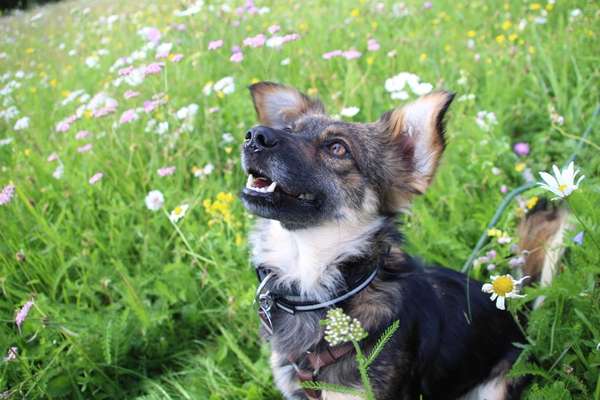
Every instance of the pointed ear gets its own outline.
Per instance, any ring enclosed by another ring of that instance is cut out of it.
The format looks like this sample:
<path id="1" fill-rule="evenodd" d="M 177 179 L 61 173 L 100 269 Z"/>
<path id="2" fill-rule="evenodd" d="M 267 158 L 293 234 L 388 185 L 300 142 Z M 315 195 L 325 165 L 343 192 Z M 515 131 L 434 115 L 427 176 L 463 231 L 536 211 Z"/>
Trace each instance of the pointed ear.
<path id="1" fill-rule="evenodd" d="M 397 205 L 405 205 L 407 196 L 411 193 L 423 193 L 430 184 L 435 173 L 445 146 L 444 127 L 444 116 L 454 97 L 453 93 L 442 91 L 437 91 L 424 96 L 412 103 L 385 113 L 380 119 L 387 142 L 391 143 L 398 165 L 395 169 L 393 197 L 404 197 L 390 200 Z"/>
<path id="2" fill-rule="evenodd" d="M 263 125 L 275 128 L 283 128 L 289 125 L 295 120 L 302 115 L 311 113 L 316 114 L 324 114 L 325 112 L 323 105 L 319 100 L 309 98 L 308 96 L 291 87 L 269 82 L 260 82 L 254 84 L 249 87 L 259 121 Z"/>

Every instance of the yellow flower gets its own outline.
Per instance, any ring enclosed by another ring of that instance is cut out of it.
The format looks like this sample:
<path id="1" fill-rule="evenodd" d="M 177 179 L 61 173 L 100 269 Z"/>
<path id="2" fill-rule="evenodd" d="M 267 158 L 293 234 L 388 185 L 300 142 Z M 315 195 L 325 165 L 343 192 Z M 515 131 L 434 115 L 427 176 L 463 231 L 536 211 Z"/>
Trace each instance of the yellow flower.
<path id="1" fill-rule="evenodd" d="M 507 20 L 502 23 L 502 29 L 506 31 L 510 29 L 512 26 L 512 22 L 509 20 Z"/>
<path id="2" fill-rule="evenodd" d="M 471 38 L 475 37 L 476 36 L 476 32 L 474 30 L 470 30 L 467 32 L 467 36 Z"/>
<path id="3" fill-rule="evenodd" d="M 523 281 L 530 277 L 526 276 L 518 280 L 516 280 L 509 274 L 501 276 L 491 276 L 491 283 L 487 283 L 482 286 L 482 291 L 491 294 L 490 301 L 496 301 L 496 307 L 501 310 L 505 310 L 505 298 L 520 298 L 525 296 L 519 294 L 519 289 Z"/>
<path id="4" fill-rule="evenodd" d="M 526 166 L 526 164 L 521 162 L 515 165 L 515 171 L 518 172 L 523 172 L 525 170 Z"/>
<path id="5" fill-rule="evenodd" d="M 66 90 L 62 90 L 64 91 L 61 91 L 61 96 L 66 98 L 67 97 L 70 95 L 70 91 Z"/>
<path id="6" fill-rule="evenodd" d="M 541 8 L 541 4 L 537 3 L 532 3 L 530 6 L 530 10 L 535 11 L 540 10 Z"/>
<path id="7" fill-rule="evenodd" d="M 550 3 L 547 3 L 545 7 L 547 11 L 552 11 L 554 7 L 554 4 Z"/>
<path id="8" fill-rule="evenodd" d="M 251 79 L 251 84 L 254 84 L 259 82 L 260 80 L 257 78 L 255 77 Z"/>
<path id="9" fill-rule="evenodd" d="M 27 158 L 28 157 L 31 155 L 31 149 L 28 148 L 24 150 L 24 154 Z"/>
<path id="10" fill-rule="evenodd" d="M 318 93 L 318 89 L 313 87 L 312 87 L 308 89 L 308 94 L 311 96 L 316 96 Z"/>
<path id="11" fill-rule="evenodd" d="M 374 56 L 371 56 L 367 58 L 366 61 L 367 61 L 367 65 L 372 65 L 374 62 L 374 58 L 375 60 Z"/>
<path id="12" fill-rule="evenodd" d="M 34 52 L 34 49 L 32 48 L 27 48 L 26 51 L 27 54 L 30 54 Z"/>
<path id="13" fill-rule="evenodd" d="M 50 86 L 54 88 L 54 86 L 55 88 L 57 84 L 57 80 L 56 79 L 52 79 L 49 83 L 50 83 Z"/>
<path id="14" fill-rule="evenodd" d="M 508 38 L 510 40 L 508 41 L 514 42 L 518 37 L 518 35 L 513 33 L 514 34 L 510 34 Z"/>
<path id="15" fill-rule="evenodd" d="M 354 8 L 351 12 L 351 16 L 354 17 L 359 17 L 360 15 L 360 10 L 358 8 Z"/>
<path id="16" fill-rule="evenodd" d="M 535 54 L 536 51 L 534 47 L 533 46 L 529 46 L 528 48 L 528 52 L 531 54 Z"/>
<path id="17" fill-rule="evenodd" d="M 526 205 L 528 209 L 532 209 L 537 204 L 539 200 L 538 196 L 533 196 L 527 201 Z"/>
<path id="18" fill-rule="evenodd" d="M 243 243 L 243 236 L 241 234 L 237 233 L 235 237 L 235 242 L 236 246 L 241 246 Z"/>
<path id="19" fill-rule="evenodd" d="M 487 234 L 491 237 L 499 237 L 502 235 L 502 231 L 496 228 L 490 228 L 492 229 L 488 229 Z"/>
<path id="20" fill-rule="evenodd" d="M 231 153 L 233 149 L 231 146 L 226 146 L 224 149 L 225 153 L 227 154 L 231 154 Z"/>
<path id="21" fill-rule="evenodd" d="M 500 44 L 504 43 L 505 39 L 505 38 L 504 34 L 497 35 L 495 39 L 497 43 Z"/>
<path id="22" fill-rule="evenodd" d="M 421 53 L 419 59 L 422 62 L 426 60 L 427 58 L 427 54 L 425 53 Z"/>
<path id="23" fill-rule="evenodd" d="M 301 22 L 299 25 L 299 30 L 304 32 L 308 30 L 308 26 L 305 22 Z"/>

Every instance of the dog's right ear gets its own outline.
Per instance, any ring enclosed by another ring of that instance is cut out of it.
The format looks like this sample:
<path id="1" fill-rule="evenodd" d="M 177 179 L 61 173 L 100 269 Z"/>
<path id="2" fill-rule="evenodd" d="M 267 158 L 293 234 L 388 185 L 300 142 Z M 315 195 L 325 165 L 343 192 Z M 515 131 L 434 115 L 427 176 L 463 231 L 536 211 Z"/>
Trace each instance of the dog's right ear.
<path id="1" fill-rule="evenodd" d="M 257 114 L 260 124 L 277 129 L 281 129 L 292 124 L 296 119 L 305 114 L 325 114 L 324 105 L 319 100 L 313 99 L 291 87 L 270 82 L 258 82 L 249 87 Z"/>

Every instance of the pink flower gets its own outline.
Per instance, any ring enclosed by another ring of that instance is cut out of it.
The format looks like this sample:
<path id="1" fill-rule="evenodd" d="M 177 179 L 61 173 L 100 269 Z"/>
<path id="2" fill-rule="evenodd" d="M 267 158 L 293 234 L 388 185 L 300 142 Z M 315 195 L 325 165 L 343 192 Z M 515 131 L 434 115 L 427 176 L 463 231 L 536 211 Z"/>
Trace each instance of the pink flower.
<path id="1" fill-rule="evenodd" d="M 148 101 L 144 101 L 143 108 L 144 106 L 144 110 L 146 113 L 150 113 L 151 112 L 159 106 L 160 102 L 159 100 L 150 100 Z"/>
<path id="2" fill-rule="evenodd" d="M 380 45 L 376 39 L 369 39 L 367 45 L 368 52 L 369 51 L 376 51 L 380 49 Z"/>
<path id="3" fill-rule="evenodd" d="M 220 110 L 219 107 L 212 107 L 208 109 L 208 113 L 211 114 L 218 112 Z"/>
<path id="4" fill-rule="evenodd" d="M 156 43 L 160 40 L 161 36 L 161 34 L 160 30 L 154 27 L 146 27 L 142 29 L 141 28 L 140 32 L 145 38 L 148 41 Z"/>
<path id="5" fill-rule="evenodd" d="M 120 124 L 124 124 L 138 119 L 138 115 L 135 110 L 136 109 L 129 109 L 122 114 L 120 118 Z"/>
<path id="6" fill-rule="evenodd" d="M 253 37 L 249 37 L 245 38 L 243 42 L 244 46 L 248 46 L 251 47 L 256 48 L 264 46 L 266 39 L 264 35 L 263 34 L 259 34 Z"/>
<path id="7" fill-rule="evenodd" d="M 279 31 L 280 31 L 280 26 L 276 24 L 275 24 L 273 25 L 272 25 L 268 28 L 268 32 L 273 35 Z"/>
<path id="8" fill-rule="evenodd" d="M 91 143 L 88 143 L 78 148 L 77 150 L 79 153 L 83 153 L 87 152 L 91 150 L 93 146 Z"/>
<path id="9" fill-rule="evenodd" d="M 118 74 L 120 76 L 127 76 L 131 74 L 133 72 L 134 68 L 133 66 L 129 66 L 124 68 L 119 69 Z"/>
<path id="10" fill-rule="evenodd" d="M 133 98 L 139 96 L 140 94 L 140 93 L 135 91 L 129 90 L 127 90 L 124 94 L 124 98 L 127 99 Z"/>
<path id="11" fill-rule="evenodd" d="M 7 184 L 0 192 L 0 205 L 4 205 L 10 202 L 12 199 L 14 195 L 15 190 L 15 186 L 12 184 Z"/>
<path id="12" fill-rule="evenodd" d="M 83 139 L 89 136 L 90 136 L 91 133 L 89 131 L 84 130 L 77 132 L 77 134 L 75 136 L 76 139 L 79 140 Z"/>
<path id="13" fill-rule="evenodd" d="M 241 63 L 244 58 L 244 56 L 242 52 L 240 51 L 236 52 L 235 52 L 231 55 L 230 60 L 231 61 L 235 63 Z"/>
<path id="14" fill-rule="evenodd" d="M 519 142 L 514 145 L 513 149 L 515 153 L 519 156 L 526 156 L 529 154 L 530 150 L 529 144 L 524 142 Z"/>
<path id="15" fill-rule="evenodd" d="M 112 113 L 116 112 L 116 107 L 111 106 L 107 106 L 107 107 L 100 108 L 96 110 L 93 111 L 92 115 L 96 118 L 98 118 L 103 117 Z"/>
<path id="16" fill-rule="evenodd" d="M 282 39 L 282 43 L 284 44 L 288 42 L 295 41 L 300 39 L 300 35 L 296 33 L 291 33 L 293 34 L 288 34 L 283 36 Z"/>
<path id="17" fill-rule="evenodd" d="M 348 60 L 356 59 L 360 57 L 361 57 L 362 53 L 354 49 L 349 49 L 351 50 L 344 51 L 342 55 L 345 58 Z"/>
<path id="18" fill-rule="evenodd" d="M 30 310 L 34 303 L 32 298 L 32 300 L 27 301 L 23 306 L 17 313 L 15 317 L 15 322 L 19 330 L 20 330 L 22 325 L 27 317 Z"/>
<path id="19" fill-rule="evenodd" d="M 93 185 L 100 181 L 103 177 L 103 173 L 102 172 L 98 172 L 92 176 L 89 180 L 89 184 L 92 185 Z"/>
<path id="20" fill-rule="evenodd" d="M 502 185 L 500 189 L 501 193 L 503 193 L 503 194 L 508 192 L 508 187 L 506 185 Z"/>
<path id="21" fill-rule="evenodd" d="M 224 42 L 223 40 L 219 39 L 220 40 L 216 40 L 209 42 L 208 46 L 208 50 L 215 50 L 223 46 Z"/>
<path id="22" fill-rule="evenodd" d="M 70 128 L 70 123 L 69 123 L 65 121 L 60 121 L 56 126 L 55 130 L 58 132 L 65 132 L 69 130 Z"/>
<path id="23" fill-rule="evenodd" d="M 179 53 L 172 55 L 171 61 L 176 63 L 180 62 L 183 58 L 183 54 Z"/>
<path id="24" fill-rule="evenodd" d="M 175 166 L 167 166 L 169 167 L 164 167 L 157 170 L 158 175 L 162 177 L 169 176 L 173 174 L 175 172 L 176 168 Z"/>
<path id="25" fill-rule="evenodd" d="M 342 50 L 332 50 L 334 51 L 327 52 L 322 55 L 323 58 L 327 60 L 332 58 L 342 56 L 343 54 Z"/>
<path id="26" fill-rule="evenodd" d="M 144 72 L 147 75 L 156 74 L 160 73 L 164 64 L 162 63 L 151 63 L 145 67 Z"/>
<path id="27" fill-rule="evenodd" d="M 50 154 L 47 159 L 48 162 L 52 162 L 58 160 L 58 154 L 55 152 L 54 152 Z"/>

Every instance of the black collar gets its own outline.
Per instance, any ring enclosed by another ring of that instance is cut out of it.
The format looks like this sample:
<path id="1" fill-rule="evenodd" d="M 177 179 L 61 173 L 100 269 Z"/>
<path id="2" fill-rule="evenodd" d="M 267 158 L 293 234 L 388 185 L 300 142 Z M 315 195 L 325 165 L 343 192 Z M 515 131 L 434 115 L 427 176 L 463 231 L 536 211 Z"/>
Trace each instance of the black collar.
<path id="1" fill-rule="evenodd" d="M 377 264 L 349 287 L 332 298 L 325 301 L 298 301 L 293 299 L 295 296 L 272 292 L 269 287 L 269 282 L 275 278 L 274 272 L 263 266 L 258 266 L 256 269 L 257 276 L 259 283 L 256 293 L 255 301 L 259 304 L 258 313 L 261 321 L 269 334 L 273 332 L 271 313 L 273 306 L 289 314 L 293 315 L 298 312 L 307 312 L 327 309 L 349 299 L 369 286 L 375 278 L 385 262 L 386 257 L 390 254 L 391 247 L 387 245 L 387 249 L 380 254 Z"/>

